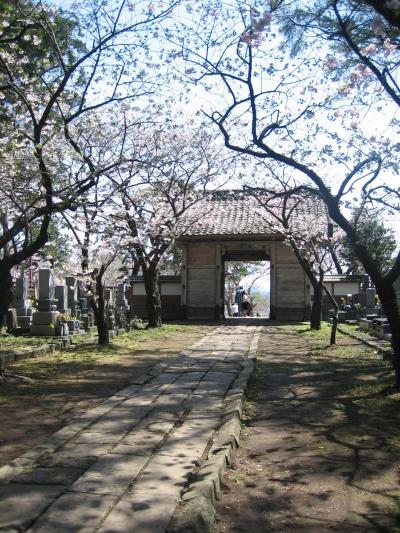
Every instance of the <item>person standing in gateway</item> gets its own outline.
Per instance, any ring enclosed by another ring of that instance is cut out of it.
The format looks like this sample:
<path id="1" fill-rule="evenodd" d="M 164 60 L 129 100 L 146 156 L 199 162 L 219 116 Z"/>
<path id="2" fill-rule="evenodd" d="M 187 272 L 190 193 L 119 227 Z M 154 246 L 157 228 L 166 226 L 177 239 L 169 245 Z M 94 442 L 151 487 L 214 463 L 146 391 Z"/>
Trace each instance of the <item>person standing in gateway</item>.
<path id="1" fill-rule="evenodd" d="M 237 303 L 238 307 L 238 315 L 239 317 L 242 316 L 242 311 L 243 297 L 244 291 L 243 286 L 239 286 L 235 294 L 235 303 Z"/>

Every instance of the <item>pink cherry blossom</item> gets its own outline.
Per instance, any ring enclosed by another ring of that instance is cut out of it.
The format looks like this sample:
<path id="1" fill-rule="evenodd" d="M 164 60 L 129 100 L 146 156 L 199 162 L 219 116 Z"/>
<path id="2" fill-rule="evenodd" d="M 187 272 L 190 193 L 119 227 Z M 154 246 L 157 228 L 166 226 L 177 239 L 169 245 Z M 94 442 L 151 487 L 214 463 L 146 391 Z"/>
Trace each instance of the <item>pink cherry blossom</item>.
<path id="1" fill-rule="evenodd" d="M 338 67 L 338 63 L 337 59 L 333 56 L 328 56 L 325 62 L 325 66 L 330 70 L 333 70 L 337 68 Z"/>

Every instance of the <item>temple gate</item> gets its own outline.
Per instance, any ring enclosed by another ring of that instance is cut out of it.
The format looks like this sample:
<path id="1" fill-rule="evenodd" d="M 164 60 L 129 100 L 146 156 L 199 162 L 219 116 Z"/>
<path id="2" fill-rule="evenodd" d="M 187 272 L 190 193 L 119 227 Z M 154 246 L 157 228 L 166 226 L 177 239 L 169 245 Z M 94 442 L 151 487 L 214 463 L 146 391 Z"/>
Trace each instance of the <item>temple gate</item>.
<path id="1" fill-rule="evenodd" d="M 192 221 L 189 215 L 177 241 L 183 252 L 182 277 L 182 301 L 187 319 L 217 319 L 223 317 L 224 307 L 224 261 L 270 261 L 270 318 L 281 320 L 305 320 L 310 314 L 310 284 L 294 253 L 284 242 L 281 234 L 271 231 L 271 226 L 257 207 L 254 199 L 237 191 L 219 191 L 202 204 L 202 217 L 198 216 L 198 207 Z"/>

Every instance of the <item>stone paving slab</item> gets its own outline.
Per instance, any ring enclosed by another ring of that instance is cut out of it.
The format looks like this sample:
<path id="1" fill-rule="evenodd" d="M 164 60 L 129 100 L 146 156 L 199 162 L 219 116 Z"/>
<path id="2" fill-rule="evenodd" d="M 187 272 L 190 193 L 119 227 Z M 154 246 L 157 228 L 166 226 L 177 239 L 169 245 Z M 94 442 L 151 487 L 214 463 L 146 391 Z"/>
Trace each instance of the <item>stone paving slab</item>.
<path id="1" fill-rule="evenodd" d="M 230 428 L 226 421 L 231 412 L 239 413 L 242 394 L 253 365 L 250 361 L 255 355 L 260 327 L 248 326 L 219 327 L 179 354 L 157 365 L 107 400 L 85 413 L 37 447 L 0 469 L 0 531 L 28 531 L 33 533 L 94 532 L 107 532 L 164 533 L 189 479 L 210 455 L 214 434 L 221 448 L 233 438 L 223 439 L 218 433 L 220 426 Z M 209 464 L 208 469 L 216 477 Z"/>
<path id="2" fill-rule="evenodd" d="M 21 530 L 25 530 L 40 514 L 46 508 L 61 494 L 65 491 L 65 486 L 41 485 L 40 487 L 36 485 L 11 483 L 0 487 L 0 530 L 8 530 L 12 528 Z"/>
<path id="3" fill-rule="evenodd" d="M 40 485 L 44 484 L 53 485 L 61 485 L 70 486 L 83 472 L 83 468 L 73 467 L 45 467 L 21 468 L 20 472 L 10 477 L 9 481 L 15 483 L 32 484 L 36 484 Z"/>
<path id="4" fill-rule="evenodd" d="M 110 453 L 99 458 L 97 462 L 84 473 L 71 487 L 71 491 L 93 493 L 91 494 L 121 495 L 136 478 L 147 460 L 147 456 L 126 455 Z"/>
<path id="5" fill-rule="evenodd" d="M 115 497 L 93 494 L 83 494 L 67 492 L 60 497 L 51 507 L 46 513 L 42 515 L 34 526 L 28 530 L 31 533 L 70 533 L 74 532 L 87 533 L 92 533 L 101 519 L 112 507 L 115 501 Z"/>
<path id="6" fill-rule="evenodd" d="M 161 495 L 154 498 L 148 498 L 141 496 L 140 501 L 136 501 L 135 494 L 130 494 L 119 502 L 108 516 L 99 530 L 99 533 L 164 533 L 169 523 L 171 516 L 176 504 L 175 495 Z"/>

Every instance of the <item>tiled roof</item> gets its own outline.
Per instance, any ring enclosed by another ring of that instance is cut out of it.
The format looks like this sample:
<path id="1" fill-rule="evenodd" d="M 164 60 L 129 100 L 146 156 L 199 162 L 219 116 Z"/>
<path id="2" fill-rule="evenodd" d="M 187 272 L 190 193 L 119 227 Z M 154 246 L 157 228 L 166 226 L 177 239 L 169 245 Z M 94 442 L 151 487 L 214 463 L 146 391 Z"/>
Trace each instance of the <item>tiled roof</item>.
<path id="1" fill-rule="evenodd" d="M 215 191 L 193 207 L 189 209 L 180 223 L 178 231 L 178 239 L 185 240 L 223 237 L 238 238 L 255 238 L 282 239 L 280 232 L 271 228 L 274 222 L 273 217 L 266 212 L 255 197 L 241 190 Z M 314 215 L 320 218 L 322 211 L 326 211 L 325 207 L 321 207 L 321 202 L 313 199 L 311 211 L 317 210 Z M 304 218 L 304 206 L 296 215 Z M 310 204 L 305 208 L 310 210 Z"/>
<path id="2" fill-rule="evenodd" d="M 274 234 L 275 238 L 279 237 L 278 233 L 272 232 L 269 225 L 261 213 L 259 204 L 254 197 L 241 191 L 236 191 L 218 191 L 209 196 L 198 204 L 191 210 L 189 209 L 180 226 L 180 238 L 207 236 L 242 236 L 247 237 Z M 201 218 L 198 217 L 201 212 Z"/>

